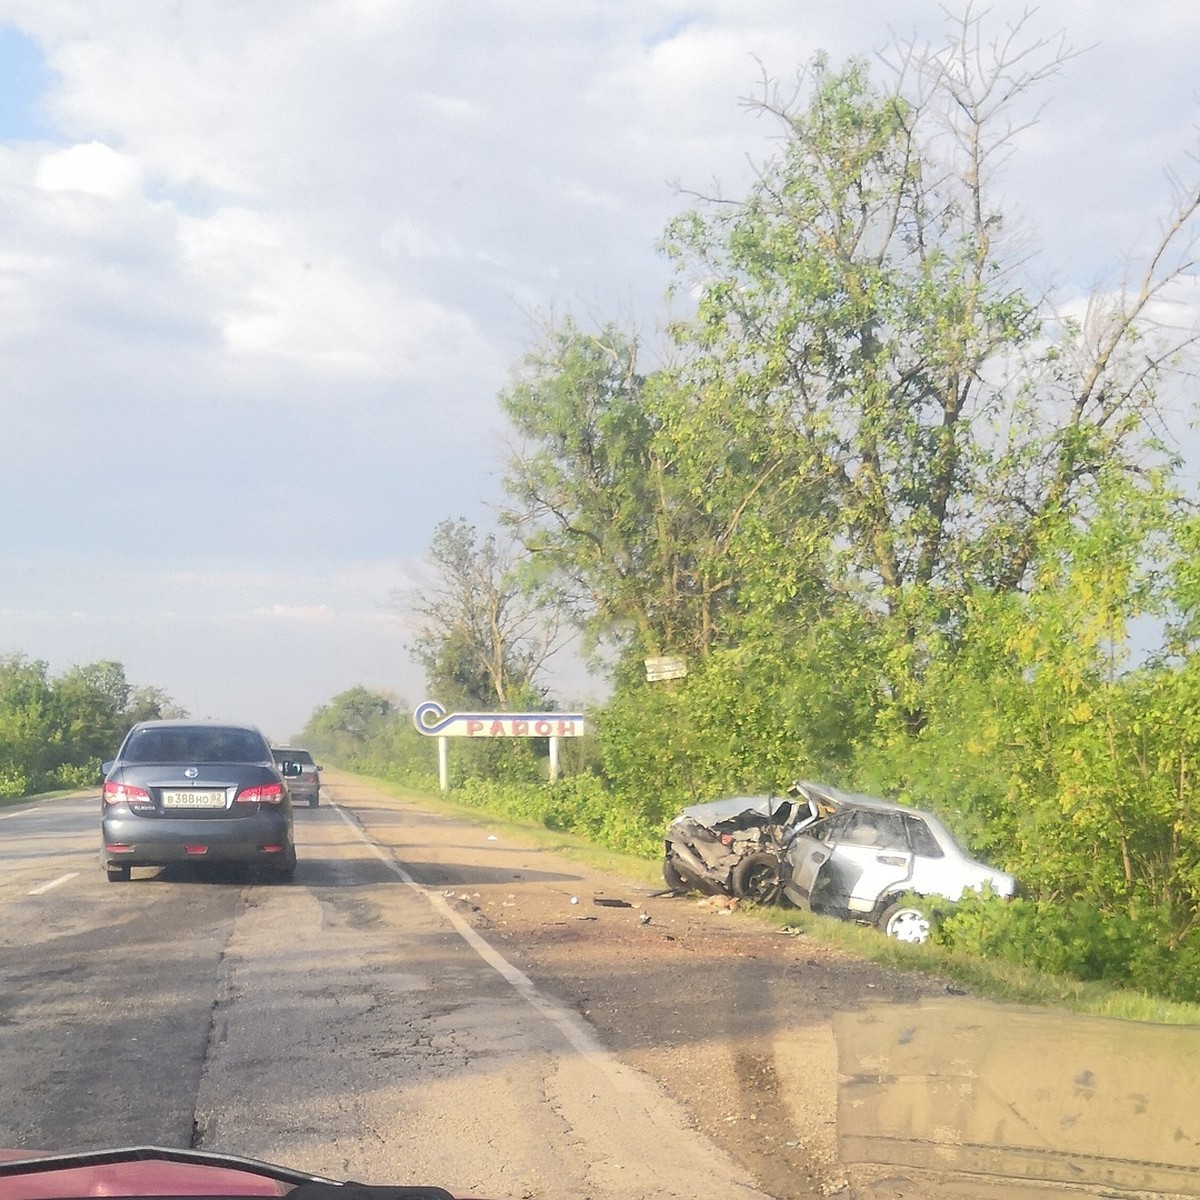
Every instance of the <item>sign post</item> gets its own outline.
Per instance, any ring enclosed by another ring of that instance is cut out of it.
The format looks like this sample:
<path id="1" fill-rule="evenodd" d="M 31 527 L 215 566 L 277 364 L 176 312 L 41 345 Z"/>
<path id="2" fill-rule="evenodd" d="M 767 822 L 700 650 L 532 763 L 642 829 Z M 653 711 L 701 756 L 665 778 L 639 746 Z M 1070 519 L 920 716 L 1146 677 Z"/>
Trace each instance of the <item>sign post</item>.
<path id="1" fill-rule="evenodd" d="M 419 733 L 439 739 L 439 786 L 444 793 L 449 791 L 447 739 L 453 737 L 487 739 L 501 737 L 546 738 L 550 747 L 550 780 L 555 781 L 559 776 L 559 739 L 580 736 L 584 733 L 584 717 L 582 713 L 519 713 L 493 712 L 450 714 L 437 702 L 426 701 L 414 710 L 413 721 Z"/>

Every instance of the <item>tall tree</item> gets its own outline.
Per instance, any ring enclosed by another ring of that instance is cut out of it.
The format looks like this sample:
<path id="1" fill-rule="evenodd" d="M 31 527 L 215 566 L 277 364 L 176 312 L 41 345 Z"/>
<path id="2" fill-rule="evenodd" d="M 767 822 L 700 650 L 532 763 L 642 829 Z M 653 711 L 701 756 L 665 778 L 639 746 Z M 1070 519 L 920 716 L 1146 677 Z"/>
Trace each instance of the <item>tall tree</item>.
<path id="1" fill-rule="evenodd" d="M 725 619 L 736 606 L 745 571 L 765 542 L 786 550 L 781 574 L 807 578 L 813 563 L 807 518 L 821 499 L 801 465 L 802 448 L 773 421 L 709 391 L 694 395 L 670 369 L 642 372 L 637 339 L 612 326 L 590 333 L 571 321 L 545 331 L 540 346 L 527 356 L 517 381 L 500 399 L 520 438 L 505 481 L 513 501 L 505 516 L 532 555 L 539 577 L 556 581 L 571 613 L 596 643 L 609 638 L 634 655 L 668 652 L 704 656 L 730 636 Z"/>
<path id="2" fill-rule="evenodd" d="M 18 654 L 0 659 L 0 795 L 22 795 L 34 790 L 91 783 L 102 760 L 112 757 L 124 733 L 135 720 L 172 715 L 185 715 L 160 688 L 132 687 L 120 662 L 105 661 L 73 667 L 54 679 L 47 674 L 47 664 Z"/>
<path id="3" fill-rule="evenodd" d="M 594 629 L 615 631 L 629 648 L 705 654 L 715 647 L 792 638 L 822 619 L 855 626 L 888 707 L 912 734 L 923 722 L 922 682 L 932 655 L 951 653 L 976 590 L 1004 595 L 1024 588 L 1063 520 L 1084 526 L 1096 507 L 1101 470 L 1117 470 L 1148 490 L 1166 486 L 1157 389 L 1196 335 L 1155 324 L 1154 313 L 1191 271 L 1200 187 L 1182 187 L 1140 270 L 1092 298 L 1082 319 L 1062 319 L 1052 291 L 1036 291 L 1026 245 L 1008 225 L 999 200 L 999 170 L 1036 112 L 1037 91 L 1071 55 L 1062 42 L 1030 38 L 1023 20 L 989 40 L 985 15 L 967 10 L 941 49 L 900 46 L 885 85 L 857 61 L 838 71 L 818 57 L 788 96 L 767 79 L 749 107 L 779 127 L 781 148 L 742 201 L 714 198 L 672 223 L 664 243 L 697 310 L 674 326 L 676 349 L 671 368 L 642 373 L 634 339 L 608 328 L 588 335 L 569 322 L 548 336 L 501 401 L 523 440 L 510 465 L 511 516 L 526 544 L 583 603 Z"/>
<path id="4" fill-rule="evenodd" d="M 56 755 L 50 743 L 52 701 L 46 663 L 17 653 L 0 658 L 0 797 L 25 795 L 29 789 L 43 786 L 55 764 Z"/>
<path id="5" fill-rule="evenodd" d="M 348 760 L 362 753 L 368 745 L 400 715 L 400 710 L 392 696 L 357 685 L 333 697 L 328 703 L 316 709 L 305 726 L 303 739 L 312 749 Z"/>
<path id="6" fill-rule="evenodd" d="M 559 645 L 559 622 L 555 607 L 527 594 L 517 574 L 514 554 L 493 534 L 481 535 L 463 519 L 440 522 L 429 549 L 439 580 L 422 593 L 416 607 L 423 627 L 413 642 L 413 652 L 426 671 L 429 686 L 444 702 L 485 708 L 529 705 L 538 695 L 537 675 Z"/>
<path id="7" fill-rule="evenodd" d="M 1165 369 L 1196 336 L 1154 326 L 1150 311 L 1189 272 L 1200 188 L 1184 187 L 1142 269 L 1112 292 L 1096 293 L 1083 321 L 1059 320 L 1053 300 L 1030 297 L 1023 249 L 1012 241 L 997 194 L 997 177 L 1033 102 L 1033 91 L 1070 56 L 1061 43 L 1025 39 L 1022 21 L 989 42 L 982 17 L 967 11 L 943 50 L 901 47 L 891 87 L 878 86 L 861 62 L 836 72 L 818 58 L 790 98 L 766 80 L 752 110 L 778 123 L 784 146 L 741 204 L 714 203 L 675 222 L 666 247 L 701 297 L 696 321 L 679 326 L 697 392 L 713 389 L 786 417 L 830 492 L 831 544 L 846 548 L 841 575 L 901 615 L 932 600 L 943 614 L 973 589 L 1010 590 L 1025 583 L 1046 531 L 1062 514 L 1086 514 L 1100 468 L 1118 463 L 1135 472 L 1157 455 L 1156 387 Z"/>

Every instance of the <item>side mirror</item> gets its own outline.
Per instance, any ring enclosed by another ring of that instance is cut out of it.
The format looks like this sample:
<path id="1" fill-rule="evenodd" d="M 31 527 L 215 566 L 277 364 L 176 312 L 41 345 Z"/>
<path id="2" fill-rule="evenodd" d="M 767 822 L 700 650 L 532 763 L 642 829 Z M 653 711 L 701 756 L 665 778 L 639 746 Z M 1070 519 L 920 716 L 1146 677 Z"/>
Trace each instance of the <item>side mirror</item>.
<path id="1" fill-rule="evenodd" d="M 114 764 L 113 761 L 106 761 L 101 764 L 99 774 L 99 782 L 103 783 L 111 771 Z"/>

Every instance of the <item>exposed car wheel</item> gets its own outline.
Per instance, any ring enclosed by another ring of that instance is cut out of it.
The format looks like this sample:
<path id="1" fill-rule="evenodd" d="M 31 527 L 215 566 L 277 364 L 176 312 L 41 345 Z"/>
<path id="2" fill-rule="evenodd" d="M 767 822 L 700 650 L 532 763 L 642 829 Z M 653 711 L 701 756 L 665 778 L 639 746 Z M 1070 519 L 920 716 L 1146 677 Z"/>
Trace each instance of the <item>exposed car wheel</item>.
<path id="1" fill-rule="evenodd" d="M 779 903 L 783 890 L 782 868 L 779 859 L 771 853 L 759 853 L 748 855 L 733 869 L 732 888 L 735 896 L 764 905 L 773 905 Z"/>
<path id="2" fill-rule="evenodd" d="M 666 856 L 663 863 L 662 872 L 665 881 L 672 892 L 685 893 L 691 890 L 691 884 L 679 872 L 671 858 Z"/>
<path id="3" fill-rule="evenodd" d="M 285 862 L 273 868 L 274 879 L 280 883 L 291 883 L 294 879 L 297 863 L 294 851 Z"/>
<path id="4" fill-rule="evenodd" d="M 308 804 L 309 808 L 314 808 L 319 806 L 319 795 L 314 795 L 309 799 Z"/>
<path id="5" fill-rule="evenodd" d="M 929 940 L 931 929 L 929 917 L 921 906 L 903 902 L 896 902 L 887 906 L 880 915 L 877 922 L 878 929 L 886 935 L 899 941 L 915 944 L 923 944 Z"/>
<path id="6" fill-rule="evenodd" d="M 131 877 L 131 870 L 130 866 L 112 865 L 106 865 L 106 875 L 109 882 L 128 882 Z"/>

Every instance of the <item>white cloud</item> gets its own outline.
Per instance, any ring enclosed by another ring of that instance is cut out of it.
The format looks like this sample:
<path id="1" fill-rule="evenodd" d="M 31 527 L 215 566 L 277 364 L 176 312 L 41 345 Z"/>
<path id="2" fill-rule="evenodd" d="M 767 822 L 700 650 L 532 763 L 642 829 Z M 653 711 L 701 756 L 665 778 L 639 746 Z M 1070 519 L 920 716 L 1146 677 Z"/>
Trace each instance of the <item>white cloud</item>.
<path id="1" fill-rule="evenodd" d="M 445 96 L 428 93 L 419 93 L 416 99 L 439 116 L 465 123 L 478 121 L 483 114 L 479 105 L 462 97 Z"/>
<path id="2" fill-rule="evenodd" d="M 430 349 L 476 359 L 487 353 L 470 317 L 422 297 L 407 295 L 397 283 L 381 277 L 363 263 L 355 264 L 309 242 L 291 223 L 244 208 L 225 208 L 208 218 L 181 218 L 180 240 L 186 263 L 213 294 L 215 316 L 229 350 L 236 355 L 266 355 L 289 359 L 313 368 L 357 374 L 423 377 L 439 377 L 443 371 Z"/>
<path id="3" fill-rule="evenodd" d="M 327 605 L 302 606 L 278 604 L 267 607 L 255 609 L 249 614 L 251 618 L 258 619 L 280 620 L 309 623 L 314 622 L 329 622 L 337 619 L 334 610 Z"/>
<path id="4" fill-rule="evenodd" d="M 125 200 L 141 195 L 143 174 L 140 164 L 134 159 L 95 140 L 46 154 L 39 162 L 34 177 L 35 186 L 47 191 L 75 191 L 112 200 Z"/>

